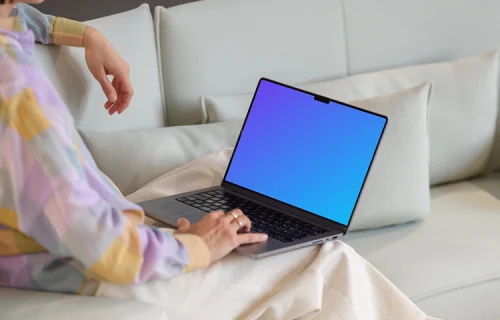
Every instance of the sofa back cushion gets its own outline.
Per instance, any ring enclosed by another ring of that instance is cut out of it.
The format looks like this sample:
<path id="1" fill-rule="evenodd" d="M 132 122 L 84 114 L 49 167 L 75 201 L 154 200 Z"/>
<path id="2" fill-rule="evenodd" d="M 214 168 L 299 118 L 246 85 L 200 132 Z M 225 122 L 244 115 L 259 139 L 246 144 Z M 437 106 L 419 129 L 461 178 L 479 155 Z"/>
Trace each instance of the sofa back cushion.
<path id="1" fill-rule="evenodd" d="M 309 91 L 343 101 L 363 99 L 396 92 L 426 81 L 432 81 L 434 86 L 430 107 L 430 183 L 434 185 L 469 178 L 488 171 L 488 160 L 492 151 L 500 148 L 500 140 L 495 141 L 498 94 L 499 62 L 499 51 L 493 51 L 482 55 L 447 62 L 391 69 L 306 85 L 299 86 Z M 240 119 L 244 119 L 251 102 L 253 94 L 217 97 L 207 96 L 200 98 L 205 122 L 213 122 Z"/>
<path id="2" fill-rule="evenodd" d="M 345 12 L 347 48 L 348 46 L 349 74 L 356 74 L 410 65 L 443 61 L 471 56 L 500 48 L 500 1 L 483 0 L 473 1 L 439 0 L 426 0 L 412 1 L 390 0 L 377 1 L 363 0 L 343 0 Z"/>
<path id="3" fill-rule="evenodd" d="M 391 0 L 378 1 L 360 0 L 220 0 L 216 1 L 201 1 L 166 9 L 157 7 L 155 18 L 158 44 L 161 56 L 169 124 L 174 125 L 199 122 L 202 116 L 197 102 L 201 95 L 235 95 L 251 92 L 260 77 L 267 77 L 293 85 L 308 83 L 372 71 L 411 65 L 445 61 L 483 53 L 500 47 L 500 1 L 478 1 L 430 0 L 409 1 Z"/>
<path id="4" fill-rule="evenodd" d="M 372 164 L 361 195 L 356 205 L 355 211 L 350 227 L 350 231 L 376 228 L 424 219 L 430 211 L 429 168 L 428 156 L 429 152 L 428 135 L 428 108 L 431 89 L 431 84 L 427 83 L 393 94 L 357 101 L 351 103 L 366 110 L 386 115 L 389 119 Z M 232 155 L 232 148 L 208 155 L 169 172 L 159 177 L 128 197 L 131 201 L 139 202 L 156 199 L 170 195 L 220 185 Z M 342 161 L 335 163 L 339 167 L 332 170 L 326 165 L 320 192 L 325 192 L 331 207 L 335 208 L 333 216 L 340 222 L 352 213 L 341 209 L 349 201 L 338 194 L 347 195 L 350 182 L 335 180 L 346 172 L 340 169 Z M 318 141 L 301 141 L 299 129 L 296 133 L 288 134 L 290 141 L 296 148 L 298 153 L 305 152 L 310 157 L 325 155 L 330 151 L 311 150 L 310 143 L 314 144 Z M 298 167 L 287 171 L 291 181 L 309 175 L 308 168 Z M 186 128 L 198 127 L 205 128 L 216 125 L 225 126 L 230 123 L 236 124 L 236 120 L 198 126 L 187 126 Z M 298 191 L 305 186 L 297 184 L 284 188 L 293 193 Z M 272 162 L 277 159 L 267 156 L 263 158 L 255 157 L 256 163 L 266 159 Z M 312 120 L 311 113 L 304 112 L 302 119 Z M 284 181 L 271 181 L 267 184 L 278 186 Z M 331 183 L 332 179 L 336 181 L 336 186 L 322 190 Z M 265 128 L 276 121 L 271 120 L 261 125 Z M 182 127 L 178 126 L 160 130 L 175 130 Z M 303 128 L 312 125 L 305 120 Z M 345 167 L 347 172 L 356 165 Z M 109 161 L 110 165 L 116 166 L 116 161 Z M 333 122 L 326 118 L 325 122 Z"/>
<path id="5" fill-rule="evenodd" d="M 377 228 L 406 223 L 411 221 L 424 219 L 430 211 L 429 172 L 429 109 L 432 87 L 432 83 L 427 83 L 412 88 L 391 94 L 350 102 L 357 107 L 387 116 L 388 120 L 383 137 L 379 145 L 360 197 L 356 206 L 350 227 L 350 231 Z"/>
<path id="6" fill-rule="evenodd" d="M 35 55 L 40 65 L 63 99 L 74 116 L 77 128 L 83 131 L 89 130 L 107 132 L 162 127 L 165 123 L 164 107 L 156 49 L 152 17 L 148 5 L 142 5 L 136 9 L 111 16 L 86 22 L 101 31 L 128 63 L 130 67 L 132 85 L 135 91 L 133 98 L 128 110 L 121 115 L 109 116 L 104 108 L 104 104 L 107 100 L 99 84 L 90 73 L 86 65 L 84 52 L 83 48 L 75 48 L 40 45 L 36 46 Z"/>
<path id="7" fill-rule="evenodd" d="M 321 0 L 293 1 L 273 0 L 259 1 L 219 0 L 217 1 L 202 1 L 166 9 L 158 7 L 155 14 L 155 23 L 162 66 L 169 125 L 192 124 L 201 122 L 201 112 L 199 106 L 199 96 L 209 94 L 221 95 L 248 92 L 262 76 L 294 83 L 306 83 L 347 75 L 345 36 L 341 0 Z"/>

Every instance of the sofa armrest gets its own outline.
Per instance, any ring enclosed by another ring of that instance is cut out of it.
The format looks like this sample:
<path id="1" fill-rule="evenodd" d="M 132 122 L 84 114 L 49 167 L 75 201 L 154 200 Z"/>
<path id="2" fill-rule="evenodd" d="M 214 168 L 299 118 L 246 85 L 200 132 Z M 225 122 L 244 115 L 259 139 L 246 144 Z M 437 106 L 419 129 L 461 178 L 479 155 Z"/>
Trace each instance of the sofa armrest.
<path id="1" fill-rule="evenodd" d="M 64 319 L 81 320 L 100 319 L 141 320 L 167 320 L 167 313 L 160 307 L 137 301 L 117 300 L 109 298 L 80 296 L 39 292 L 0 288 L 0 319 L 7 320 L 32 319 L 33 320 L 51 320 Z"/>

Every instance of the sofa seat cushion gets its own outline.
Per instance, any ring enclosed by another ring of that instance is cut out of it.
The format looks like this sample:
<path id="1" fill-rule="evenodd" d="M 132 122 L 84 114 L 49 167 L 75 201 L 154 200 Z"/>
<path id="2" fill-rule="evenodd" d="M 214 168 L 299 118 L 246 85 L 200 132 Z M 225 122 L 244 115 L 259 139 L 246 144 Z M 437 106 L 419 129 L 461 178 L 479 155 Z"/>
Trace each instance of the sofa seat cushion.
<path id="1" fill-rule="evenodd" d="M 95 297 L 75 296 L 41 292 L 28 291 L 0 288 L 0 319 L 5 320 L 33 319 L 40 320 L 70 319 L 75 320 L 106 319 L 135 320 L 168 320 L 165 310 L 160 307 L 137 301 L 117 300 L 99 297 Z"/>
<path id="2" fill-rule="evenodd" d="M 500 310 L 496 299 L 484 299 L 484 292 L 500 292 L 500 251 L 497 246 L 500 241 L 500 174 L 436 188 L 432 189 L 431 212 L 425 221 L 375 230 L 349 233 L 344 240 L 349 244 L 386 276 L 399 288 L 428 313 L 447 319 L 487 319 L 492 310 Z"/>
<path id="3" fill-rule="evenodd" d="M 437 315 L 441 315 L 442 319 L 454 319 L 458 320 L 473 319 L 499 319 L 500 315 L 500 305 L 498 302 L 498 294 L 500 291 L 500 280 L 494 280 L 488 279 L 484 282 L 478 281 L 469 285 L 465 285 L 460 288 L 454 289 L 429 298 L 420 300 L 417 304 L 423 310 L 430 314 Z"/>

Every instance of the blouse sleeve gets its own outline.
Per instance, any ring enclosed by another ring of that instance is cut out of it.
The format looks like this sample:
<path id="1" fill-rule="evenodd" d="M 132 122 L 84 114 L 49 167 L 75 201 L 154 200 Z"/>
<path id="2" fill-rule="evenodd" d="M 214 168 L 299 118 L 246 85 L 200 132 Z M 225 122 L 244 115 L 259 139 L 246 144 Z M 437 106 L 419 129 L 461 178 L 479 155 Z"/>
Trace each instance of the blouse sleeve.
<path id="1" fill-rule="evenodd" d="M 44 14 L 33 7 L 19 2 L 17 5 L 17 14 L 23 23 L 25 23 L 28 29 L 34 32 L 36 41 L 45 44 L 51 44 L 78 47 L 83 47 L 83 36 L 86 28 L 86 24 L 76 21 L 50 15 Z"/>

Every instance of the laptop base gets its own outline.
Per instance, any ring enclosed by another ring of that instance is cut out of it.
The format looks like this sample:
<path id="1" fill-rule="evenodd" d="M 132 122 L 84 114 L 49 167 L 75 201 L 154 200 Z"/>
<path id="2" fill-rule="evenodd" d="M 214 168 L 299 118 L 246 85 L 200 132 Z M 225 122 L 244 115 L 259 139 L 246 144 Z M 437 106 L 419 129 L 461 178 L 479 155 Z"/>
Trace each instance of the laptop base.
<path id="1" fill-rule="evenodd" d="M 178 227 L 177 222 L 179 218 L 185 218 L 194 224 L 200 221 L 208 212 L 193 207 L 178 200 L 180 198 L 190 197 L 201 193 L 218 190 L 228 191 L 221 187 L 211 187 L 168 197 L 143 202 L 138 204 L 143 208 L 147 216 L 153 219 L 169 225 L 175 228 Z M 339 230 L 325 230 L 326 232 L 314 236 L 310 236 L 299 240 L 288 242 L 284 242 L 270 236 L 266 242 L 241 246 L 235 251 L 252 258 L 257 259 L 266 257 L 300 248 L 319 244 L 339 238 L 344 234 Z M 253 203 L 255 201 L 248 200 Z"/>

